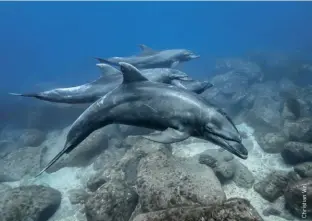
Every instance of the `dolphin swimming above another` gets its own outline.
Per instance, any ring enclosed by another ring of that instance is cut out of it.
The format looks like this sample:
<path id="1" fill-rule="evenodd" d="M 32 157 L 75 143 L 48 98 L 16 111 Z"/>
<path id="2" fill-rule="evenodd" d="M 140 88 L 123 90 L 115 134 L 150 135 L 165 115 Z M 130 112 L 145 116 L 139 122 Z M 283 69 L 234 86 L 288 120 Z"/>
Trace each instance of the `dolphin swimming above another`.
<path id="1" fill-rule="evenodd" d="M 153 133 L 142 137 L 156 142 L 165 143 L 169 143 L 178 142 L 186 139 L 191 136 L 215 142 L 219 145 L 242 159 L 246 159 L 248 155 L 247 149 L 243 146 L 240 134 L 231 119 L 223 112 L 214 106 L 205 101 L 202 97 L 194 93 L 181 88 L 166 84 L 152 82 L 143 76 L 139 70 L 130 64 L 122 62 L 120 64 L 123 75 L 123 80 L 122 84 L 98 100 L 85 110 L 72 125 L 67 135 L 66 141 L 63 150 L 55 156 L 41 172 L 36 176 L 38 176 L 49 168 L 64 154 L 68 154 L 93 132 L 96 130 L 111 124 L 120 124 L 143 127 L 153 129 L 161 132 Z"/>
<path id="2" fill-rule="evenodd" d="M 9 93 L 12 95 L 19 96 L 36 98 L 37 99 L 55 103 L 72 104 L 81 104 L 92 103 L 104 95 L 118 86 L 122 83 L 123 77 L 121 72 L 115 68 L 109 65 L 105 64 L 96 65 L 100 67 L 103 73 L 100 78 L 90 83 L 84 84 L 79 86 L 64 88 L 58 88 L 41 92 L 35 93 L 17 94 L 19 93 Z M 160 82 L 170 84 L 174 80 L 179 80 L 190 79 L 187 74 L 178 70 L 165 68 L 161 68 L 157 69 L 150 69 L 142 70 L 142 74 L 148 79 L 155 82 Z M 195 92 L 207 87 L 206 83 L 202 84 L 193 85 L 195 84 L 190 82 L 184 84 L 178 85 L 178 81 L 174 83 L 178 86 L 188 89 L 188 85 L 191 90 Z"/>
<path id="3" fill-rule="evenodd" d="M 179 63 L 186 62 L 196 58 L 199 58 L 200 56 L 187 49 L 176 49 L 160 50 L 156 51 L 145 45 L 139 45 L 142 51 L 140 55 L 125 57 L 113 57 L 104 59 L 102 58 L 96 58 L 99 62 L 108 64 L 113 65 L 117 65 L 121 62 L 125 62 L 131 64 L 139 69 L 158 68 L 172 68 L 176 67 Z"/>

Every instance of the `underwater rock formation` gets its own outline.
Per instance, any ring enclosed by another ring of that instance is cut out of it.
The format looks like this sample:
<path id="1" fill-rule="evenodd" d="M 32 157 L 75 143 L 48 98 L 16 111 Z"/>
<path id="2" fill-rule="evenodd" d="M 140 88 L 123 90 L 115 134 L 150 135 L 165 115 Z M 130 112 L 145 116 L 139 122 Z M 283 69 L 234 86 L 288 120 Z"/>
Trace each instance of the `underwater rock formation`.
<path id="1" fill-rule="evenodd" d="M 122 182 L 120 181 L 110 181 L 103 185 L 92 194 L 88 199 L 85 205 L 86 216 L 88 221 L 116 221 L 114 220 L 123 221 L 128 221 L 137 204 L 138 200 L 138 196 L 136 192 L 131 188 Z"/>
<path id="2" fill-rule="evenodd" d="M 175 221 L 222 221 L 228 220 L 239 221 L 263 221 L 263 220 L 257 211 L 253 207 L 248 200 L 243 199 L 239 198 L 232 198 L 227 200 L 227 201 L 220 205 L 216 205 L 209 207 L 186 207 L 174 208 L 141 214 L 135 217 L 132 221 L 162 221 L 166 220 Z"/>
<path id="3" fill-rule="evenodd" d="M 238 187 L 249 189 L 252 188 L 253 185 L 255 181 L 254 175 L 252 174 L 248 168 L 237 160 L 235 160 L 235 169 L 236 167 L 235 174 L 233 180 Z"/>
<path id="4" fill-rule="evenodd" d="M 75 205 L 76 204 L 83 204 L 88 199 L 89 195 L 85 190 L 81 189 L 72 189 L 68 191 L 69 197 L 69 201 L 70 199 L 71 204 Z"/>
<path id="5" fill-rule="evenodd" d="M 294 171 L 299 174 L 302 178 L 311 177 L 312 177 L 312 162 L 304 162 L 306 163 L 299 164 L 294 167 Z"/>
<path id="6" fill-rule="evenodd" d="M 288 136 L 290 141 L 307 142 L 312 142 L 312 121 L 311 117 L 304 117 L 306 118 L 301 118 L 296 121 L 286 121 L 284 124 L 284 126 L 283 130 L 284 134 Z"/>
<path id="7" fill-rule="evenodd" d="M 261 135 L 257 136 L 257 139 L 260 146 L 266 153 L 280 153 L 284 148 L 285 143 L 289 140 L 282 134 L 280 133 L 268 133 L 264 135 L 265 136 Z"/>
<path id="8" fill-rule="evenodd" d="M 247 112 L 246 117 L 247 122 L 248 122 L 252 125 L 257 128 L 265 128 L 262 130 L 271 130 L 272 132 L 280 129 L 282 125 L 282 119 L 280 111 L 280 108 L 281 104 L 279 100 L 273 96 L 272 95 L 268 96 L 261 96 L 257 95 L 253 103 L 252 108 Z"/>
<path id="9" fill-rule="evenodd" d="M 312 204 L 309 202 L 312 202 L 312 179 L 310 176 L 309 178 L 305 178 L 296 182 L 289 184 L 284 194 L 286 203 L 286 208 L 294 215 L 300 218 L 307 219 L 311 220 L 312 216 Z"/>
<path id="10" fill-rule="evenodd" d="M 282 196 L 288 184 L 288 176 L 286 172 L 280 171 L 274 171 L 268 175 L 262 180 L 254 185 L 254 190 L 260 194 L 263 198 L 271 202 L 273 202 L 281 196 Z"/>
<path id="11" fill-rule="evenodd" d="M 300 163 L 312 161 L 312 143 L 292 142 L 287 142 L 282 152 L 281 151 L 281 155 L 286 163 L 294 165 Z"/>
<path id="12" fill-rule="evenodd" d="M 252 174 L 247 167 L 234 158 L 232 154 L 228 152 L 221 149 L 218 150 L 212 149 L 205 151 L 199 155 L 198 160 L 200 164 L 204 164 L 213 169 L 214 173 L 222 184 L 226 183 L 232 180 L 235 182 L 238 187 L 246 188 L 247 189 L 251 188 L 255 180 Z"/>
<path id="13" fill-rule="evenodd" d="M 87 188 L 92 192 L 94 192 L 100 187 L 107 182 L 107 179 L 105 177 L 101 176 L 103 174 L 99 173 L 94 174 L 96 175 L 91 176 L 87 182 Z"/>
<path id="14" fill-rule="evenodd" d="M 59 206 L 61 202 L 61 194 L 59 191 L 52 188 L 36 185 L 30 186 L 24 186 L 11 189 L 1 196 L 0 203 L 0 220 L 20 221 L 24 221 L 28 219 L 35 221 L 46 221 L 55 213 Z"/>
<path id="15" fill-rule="evenodd" d="M 176 160 L 162 152 L 159 151 L 149 155 L 142 159 L 139 164 L 138 169 L 137 190 L 140 197 L 139 199 L 140 207 L 142 212 L 150 212 L 165 209 L 184 206 L 205 205 L 209 205 L 221 203 L 226 199 L 220 183 L 210 168 L 203 165 L 201 165 L 194 160 Z"/>

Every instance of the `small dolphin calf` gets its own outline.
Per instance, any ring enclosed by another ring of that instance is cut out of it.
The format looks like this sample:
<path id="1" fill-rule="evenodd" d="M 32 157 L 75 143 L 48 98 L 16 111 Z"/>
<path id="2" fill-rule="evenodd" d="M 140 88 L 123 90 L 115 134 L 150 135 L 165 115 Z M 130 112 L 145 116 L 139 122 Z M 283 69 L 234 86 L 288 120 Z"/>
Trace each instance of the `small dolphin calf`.
<path id="1" fill-rule="evenodd" d="M 14 93 L 10 93 L 10 95 L 20 96 L 27 97 L 31 97 L 46 101 L 57 103 L 74 104 L 79 104 L 92 103 L 101 97 L 121 84 L 123 78 L 121 72 L 115 68 L 109 65 L 105 64 L 100 64 L 96 66 L 100 67 L 103 73 L 100 78 L 90 83 L 84 84 L 79 86 L 64 88 L 58 88 L 46 91 L 35 93 L 28 93 L 24 94 Z M 151 81 L 158 82 L 166 83 L 170 84 L 172 80 L 185 79 L 189 79 L 187 74 L 178 70 L 172 69 L 148 69 L 143 71 L 144 76 Z"/>
<path id="2" fill-rule="evenodd" d="M 98 100 L 85 110 L 73 124 L 68 133 L 65 145 L 62 151 L 55 156 L 52 160 L 37 176 L 42 173 L 50 167 L 64 154 L 69 153 L 79 144 L 94 131 L 107 125 L 114 124 L 122 124 L 143 127 L 161 131 L 142 137 L 156 142 L 165 143 L 170 143 L 182 141 L 192 136 L 211 141 L 215 141 L 225 149 L 243 159 L 247 159 L 248 153 L 242 142 L 239 132 L 229 117 L 223 112 L 208 103 L 197 94 L 166 84 L 151 82 L 141 74 L 139 70 L 131 65 L 124 62 L 120 63 L 123 76 L 123 80 L 122 84 Z"/>
<path id="3" fill-rule="evenodd" d="M 105 59 L 101 58 L 95 58 L 102 63 L 113 65 L 118 65 L 119 62 L 125 62 L 131 64 L 139 69 L 158 68 L 172 68 L 176 67 L 179 63 L 186 62 L 196 58 L 201 57 L 189 50 L 183 49 L 178 49 L 160 50 L 156 51 L 150 48 L 145 45 L 139 45 L 142 51 L 140 55 L 127 57 L 113 57 Z"/>

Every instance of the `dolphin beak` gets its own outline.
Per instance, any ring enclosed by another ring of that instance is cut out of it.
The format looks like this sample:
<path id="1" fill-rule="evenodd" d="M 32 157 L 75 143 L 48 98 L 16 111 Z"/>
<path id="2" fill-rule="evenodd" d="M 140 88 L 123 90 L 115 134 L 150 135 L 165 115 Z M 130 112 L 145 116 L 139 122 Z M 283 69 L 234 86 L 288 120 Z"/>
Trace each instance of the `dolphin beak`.
<path id="1" fill-rule="evenodd" d="M 235 142 L 231 141 L 226 141 L 228 145 L 224 147 L 222 147 L 238 157 L 242 159 L 247 159 L 248 157 L 248 151 L 242 143 Z"/>
<path id="2" fill-rule="evenodd" d="M 212 141 L 214 143 L 238 157 L 242 159 L 247 159 L 248 157 L 248 151 L 244 145 L 240 142 L 226 140 L 213 134 L 207 133 L 205 138 Z"/>
<path id="3" fill-rule="evenodd" d="M 193 59 L 200 58 L 200 55 L 197 55 L 195 54 L 190 56 L 192 60 Z"/>

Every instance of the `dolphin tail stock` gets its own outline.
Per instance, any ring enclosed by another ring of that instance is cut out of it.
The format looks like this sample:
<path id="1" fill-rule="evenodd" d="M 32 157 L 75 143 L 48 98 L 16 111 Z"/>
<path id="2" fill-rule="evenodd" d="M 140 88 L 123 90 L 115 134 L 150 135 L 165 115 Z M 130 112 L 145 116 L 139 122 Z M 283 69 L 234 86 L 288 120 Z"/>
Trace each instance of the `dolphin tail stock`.
<path id="1" fill-rule="evenodd" d="M 17 93 L 9 93 L 9 95 L 17 96 L 28 97 L 38 97 L 39 95 L 35 93 L 29 93 L 25 94 Z"/>
<path id="2" fill-rule="evenodd" d="M 35 177 L 35 178 L 39 176 L 47 170 L 59 159 L 68 151 L 67 148 L 65 148 L 60 152 L 46 165 Z"/>
<path id="3" fill-rule="evenodd" d="M 111 65 L 117 65 L 118 67 L 118 63 L 112 62 L 107 59 L 97 57 L 93 57 L 101 63 L 103 63 Z"/>

